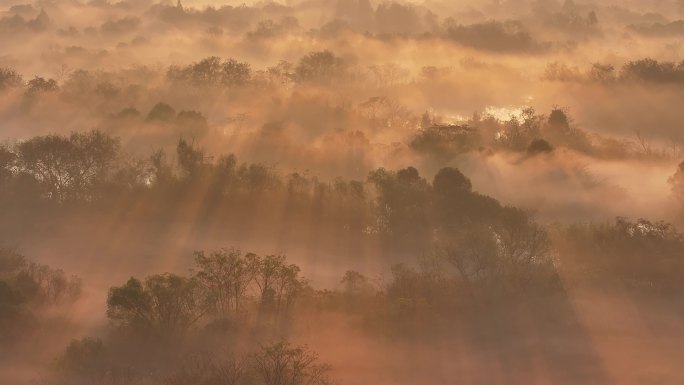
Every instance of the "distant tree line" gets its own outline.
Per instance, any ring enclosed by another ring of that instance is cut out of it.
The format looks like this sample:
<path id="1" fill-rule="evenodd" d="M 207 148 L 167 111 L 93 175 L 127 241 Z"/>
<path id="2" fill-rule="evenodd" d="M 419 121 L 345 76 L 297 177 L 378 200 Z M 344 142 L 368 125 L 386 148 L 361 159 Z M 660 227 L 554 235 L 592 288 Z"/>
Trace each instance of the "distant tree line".
<path id="1" fill-rule="evenodd" d="M 612 64 L 594 63 L 587 71 L 582 71 L 575 67 L 570 67 L 562 63 L 552 63 L 547 66 L 544 78 L 548 80 L 570 82 L 574 81 L 579 82 L 601 83 L 606 84 L 621 82 L 642 82 L 656 84 L 680 84 L 684 83 L 684 61 L 678 62 L 659 61 L 651 58 L 645 58 L 626 62 L 621 68 L 617 69 Z"/>

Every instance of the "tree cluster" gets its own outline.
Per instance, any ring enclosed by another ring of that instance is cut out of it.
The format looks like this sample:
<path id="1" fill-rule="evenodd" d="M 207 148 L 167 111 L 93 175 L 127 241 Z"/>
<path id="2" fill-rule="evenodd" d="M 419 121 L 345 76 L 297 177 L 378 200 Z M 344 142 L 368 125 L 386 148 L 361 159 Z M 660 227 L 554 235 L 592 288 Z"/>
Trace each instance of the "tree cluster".
<path id="1" fill-rule="evenodd" d="M 81 278 L 74 276 L 69 276 L 62 270 L 27 260 L 23 255 L 17 253 L 10 249 L 0 248 L 0 340 L 7 344 L 12 339 L 18 338 L 22 335 L 21 331 L 26 329 L 33 320 L 33 314 L 43 309 L 61 305 L 69 305 L 79 298 L 81 291 Z"/>
<path id="2" fill-rule="evenodd" d="M 284 256 L 270 255 L 262 257 L 252 253 L 243 254 L 236 249 L 214 251 L 208 254 L 201 252 L 195 253 L 195 267 L 192 275 L 185 277 L 173 274 L 162 274 L 150 276 L 143 281 L 131 277 L 124 285 L 110 288 L 107 300 L 107 315 L 118 326 L 143 335 L 167 338 L 182 336 L 193 326 L 201 322 L 206 324 L 218 319 L 246 317 L 249 309 L 256 309 L 259 324 L 279 325 L 290 317 L 296 299 L 307 287 L 307 283 L 300 275 L 299 266 L 288 264 Z"/>

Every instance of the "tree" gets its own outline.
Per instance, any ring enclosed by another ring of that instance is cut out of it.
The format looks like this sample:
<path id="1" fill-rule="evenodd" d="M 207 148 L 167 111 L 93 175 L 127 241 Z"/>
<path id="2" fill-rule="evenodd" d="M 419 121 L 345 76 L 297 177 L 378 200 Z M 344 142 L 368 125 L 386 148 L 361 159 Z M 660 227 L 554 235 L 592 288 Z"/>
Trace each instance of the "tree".
<path id="1" fill-rule="evenodd" d="M 645 58 L 637 61 L 631 61 L 624 65 L 621 72 L 621 79 L 659 83 L 680 82 L 684 82 L 684 63 L 662 62 L 649 58 Z"/>
<path id="2" fill-rule="evenodd" d="M 52 310 L 61 305 L 70 305 L 79 298 L 81 286 L 81 280 L 76 276 L 69 277 L 61 270 L 27 260 L 24 256 L 10 249 L 0 248 L 0 343 L 11 342 L 16 339 L 24 337 L 22 332 L 34 325 L 30 322 L 39 311 Z"/>
<path id="3" fill-rule="evenodd" d="M 590 140 L 585 132 L 572 126 L 571 124 L 571 120 L 565 111 L 559 108 L 554 108 L 548 118 L 546 129 L 544 133 L 546 137 L 550 142 L 558 145 L 562 145 L 581 151 L 586 152 L 591 151 L 592 145 Z"/>
<path id="4" fill-rule="evenodd" d="M 54 79 L 47 79 L 37 76 L 30 80 L 27 84 L 26 96 L 34 96 L 43 93 L 58 91 L 59 87 L 57 83 Z"/>
<path id="5" fill-rule="evenodd" d="M 180 132 L 185 135 L 196 136 L 204 136 L 209 130 L 206 118 L 199 112 L 191 110 L 181 110 L 176 117 L 176 125 Z"/>
<path id="6" fill-rule="evenodd" d="M 342 296 L 343 304 L 347 311 L 355 312 L 362 311 L 369 308 L 374 304 L 375 300 L 379 299 L 378 292 L 373 283 L 368 277 L 354 270 L 347 270 L 340 281 L 340 285 L 342 286 Z"/>
<path id="7" fill-rule="evenodd" d="M 73 302 L 78 298 L 81 292 L 81 279 L 75 276 L 68 277 L 63 270 L 53 268 L 49 266 L 29 261 L 22 255 L 14 251 L 0 248 L 0 280 L 5 280 L 20 295 L 22 299 L 36 305 L 54 305 Z"/>
<path id="8" fill-rule="evenodd" d="M 222 314 L 231 311 L 235 313 L 239 312 L 248 288 L 257 273 L 259 259 L 255 254 L 249 253 L 243 256 L 241 251 L 236 249 L 213 251 L 208 257 L 203 251 L 195 252 L 195 264 L 197 269 L 195 276 L 205 289 L 215 310 Z"/>
<path id="9" fill-rule="evenodd" d="M 205 315 L 209 309 L 209 301 L 197 280 L 170 274 L 148 276 L 144 283 L 135 278 L 130 278 L 124 286 L 112 287 L 109 291 L 107 302 L 107 314 L 110 319 L 120 326 L 165 337 L 182 335 Z"/>
<path id="10" fill-rule="evenodd" d="M 263 191 L 278 185 L 279 183 L 278 177 L 273 171 L 273 170 L 266 166 L 261 164 L 242 164 L 237 171 L 237 175 L 242 186 L 249 191 Z"/>
<path id="11" fill-rule="evenodd" d="M 119 142 L 112 138 L 98 131 L 94 131 L 87 133 L 74 133 L 68 137 L 56 135 L 38 136 L 17 144 L 17 164 L 20 172 L 30 175 L 39 182 L 46 197 L 55 201 L 75 200 L 80 198 L 88 200 L 95 198 L 96 189 L 106 183 L 112 172 L 112 167 L 119 154 Z"/>
<path id="12" fill-rule="evenodd" d="M 284 341 L 262 347 L 260 351 L 252 355 L 251 359 L 253 368 L 256 375 L 264 385 L 322 385 L 331 383 L 327 375 L 330 369 L 329 366 L 317 363 L 319 357 L 304 346 L 293 347 L 288 343 Z"/>
<path id="13" fill-rule="evenodd" d="M 613 65 L 609 64 L 594 63 L 591 68 L 589 72 L 589 79 L 594 81 L 607 83 L 612 82 L 616 80 L 615 68 Z"/>
<path id="14" fill-rule="evenodd" d="M 106 350 L 102 341 L 97 339 L 87 337 L 80 340 L 72 340 L 61 357 L 57 361 L 58 366 L 61 370 L 82 375 L 96 375 L 105 369 L 106 362 Z"/>
<path id="15" fill-rule="evenodd" d="M 174 108 L 169 105 L 165 103 L 160 102 L 154 106 L 149 112 L 146 119 L 150 121 L 169 122 L 176 118 L 176 112 Z"/>
<path id="16" fill-rule="evenodd" d="M 188 81 L 195 85 L 211 84 L 217 80 L 221 65 L 219 57 L 209 57 L 184 68 L 174 67 L 169 68 L 168 77 L 174 80 L 181 80 Z"/>
<path id="17" fill-rule="evenodd" d="M 455 168 L 446 167 L 439 170 L 433 179 L 432 198 L 432 209 L 438 225 L 448 228 L 463 224 L 464 220 L 470 218 L 469 211 L 473 209 L 473 204 L 474 196 L 472 193 L 472 183 L 461 171 Z"/>
<path id="18" fill-rule="evenodd" d="M 570 122 L 568 117 L 566 113 L 562 109 L 556 108 L 552 110 L 552 111 L 548 118 L 547 122 L 550 129 L 556 131 L 560 133 L 567 133 L 570 129 Z"/>
<path id="19" fill-rule="evenodd" d="M 425 238 L 430 230 L 428 215 L 429 211 L 429 199 L 430 185 L 419 174 L 418 170 L 412 167 L 407 167 L 396 172 L 388 171 L 382 168 L 371 172 L 367 180 L 374 185 L 377 192 L 376 206 L 378 222 L 376 226 L 378 231 L 392 236 L 398 240 L 408 241 Z"/>
<path id="20" fill-rule="evenodd" d="M 295 70 L 295 79 L 301 83 L 329 83 L 334 80 L 338 80 L 345 74 L 347 67 L 345 62 L 340 58 L 336 56 L 331 52 L 327 51 L 313 52 L 301 58 Z"/>
<path id="21" fill-rule="evenodd" d="M 620 279 L 625 286 L 632 288 L 680 292 L 682 288 L 681 276 L 684 272 L 684 234 L 680 233 L 672 224 L 664 222 L 653 222 L 645 219 L 631 220 L 619 217 L 609 223 L 577 224 L 564 229 L 563 238 L 566 242 L 559 244 L 563 257 L 571 260 L 578 270 L 591 272 L 603 281 L 607 279 Z"/>
<path id="22" fill-rule="evenodd" d="M 275 277 L 273 288 L 274 286 L 276 309 L 276 315 L 279 317 L 289 316 L 292 307 L 297 296 L 299 295 L 303 288 L 307 286 L 307 282 L 299 277 L 300 269 L 297 265 L 291 264 L 287 265 L 283 264 L 279 269 L 278 273 Z"/>
<path id="23" fill-rule="evenodd" d="M 25 301 L 25 299 L 18 290 L 14 289 L 9 283 L 1 279 L 0 280 L 0 341 L 3 341 L 8 338 L 12 338 L 11 334 L 12 328 L 16 322 Z"/>
<path id="24" fill-rule="evenodd" d="M 205 156 L 203 150 L 195 148 L 193 143 L 189 143 L 185 139 L 181 138 L 178 143 L 176 148 L 177 156 L 177 160 L 180 167 L 185 174 L 185 176 L 191 178 L 196 176 L 204 164 L 204 160 Z"/>
<path id="25" fill-rule="evenodd" d="M 173 67 L 169 68 L 167 75 L 171 80 L 188 82 L 196 86 L 201 86 L 222 85 L 230 87 L 245 85 L 251 78 L 251 68 L 249 63 L 239 62 L 233 58 L 221 61 L 221 58 L 215 57 L 209 57 L 185 67 Z"/>
<path id="26" fill-rule="evenodd" d="M 189 357 L 163 381 L 163 385 L 237 385 L 248 384 L 250 377 L 249 369 L 247 360 L 242 357 L 237 357 L 230 356 L 226 358 L 219 359 L 213 354 L 200 354 Z"/>
<path id="27" fill-rule="evenodd" d="M 9 68 L 0 67 L 0 91 L 2 91 L 13 88 L 17 88 L 23 85 L 23 81 L 22 76 L 13 69 Z"/>
<path id="28" fill-rule="evenodd" d="M 12 178 L 13 174 L 13 168 L 16 158 L 16 154 L 10 150 L 9 146 L 0 143 L 0 186 L 5 186 L 8 181 Z"/>
<path id="29" fill-rule="evenodd" d="M 229 86 L 240 86 L 246 84 L 250 80 L 251 76 L 251 71 L 250 64 L 246 63 L 242 63 L 237 61 L 233 59 L 227 59 L 222 65 L 222 69 L 221 80 L 224 85 Z"/>
<path id="30" fill-rule="evenodd" d="M 684 162 L 681 162 L 678 167 L 676 172 L 667 180 L 670 185 L 672 193 L 675 199 L 680 205 L 684 209 Z"/>
<path id="31" fill-rule="evenodd" d="M 351 270 L 347 270 L 344 275 L 340 282 L 343 286 L 345 294 L 354 296 L 367 293 L 372 291 L 372 286 L 368 278 L 362 274 L 357 271 Z"/>
<path id="32" fill-rule="evenodd" d="M 437 196 L 443 199 L 447 199 L 450 197 L 456 197 L 461 195 L 468 194 L 472 191 L 472 183 L 460 170 L 450 167 L 447 167 L 440 169 L 433 179 L 433 188 L 435 196 Z"/>
<path id="33" fill-rule="evenodd" d="M 284 256 L 269 255 L 265 257 L 257 259 L 257 269 L 254 280 L 258 287 L 262 305 L 269 304 L 273 302 L 275 298 L 275 282 L 284 264 L 285 260 Z"/>
<path id="34" fill-rule="evenodd" d="M 256 257 L 254 261 L 256 268 L 256 273 L 254 277 L 254 281 L 258 288 L 260 299 L 260 311 L 263 316 L 268 315 L 272 315 L 276 321 L 280 320 L 287 316 L 293 305 L 295 300 L 307 283 L 299 277 L 300 269 L 297 265 L 286 263 L 286 258 L 281 255 L 268 255 L 263 258 Z"/>
<path id="35" fill-rule="evenodd" d="M 530 144 L 527 149 L 527 154 L 531 156 L 553 152 L 554 148 L 550 143 L 543 139 L 534 139 Z"/>
<path id="36" fill-rule="evenodd" d="M 446 162 L 461 154 L 471 151 L 479 146 L 481 140 L 481 136 L 479 131 L 464 125 L 436 125 L 423 126 L 419 133 L 413 137 L 410 143 L 411 148 L 425 155 L 433 157 Z"/>
<path id="37" fill-rule="evenodd" d="M 425 111 L 421 118 L 421 128 L 424 130 L 429 128 L 434 125 L 433 124 L 433 120 L 428 111 Z"/>
<path id="38" fill-rule="evenodd" d="M 152 180 L 149 182 L 153 182 L 155 186 L 166 186 L 174 180 L 173 170 L 172 167 L 167 160 L 165 151 L 161 149 L 154 152 L 150 157 L 150 166 L 149 172 L 151 175 Z"/>
<path id="39" fill-rule="evenodd" d="M 445 247 L 446 258 L 457 270 L 461 279 L 476 293 L 502 293 L 517 294 L 525 292 L 533 285 L 540 285 L 548 289 L 557 283 L 557 277 L 550 253 L 550 243 L 546 231 L 540 226 L 532 221 L 523 210 L 512 208 L 504 208 L 496 221 L 490 224 L 482 224 L 465 229 L 457 234 L 451 244 Z"/>
<path id="40" fill-rule="evenodd" d="M 527 108 L 522 111 L 520 118 L 513 116 L 509 121 L 505 122 L 503 129 L 498 133 L 497 140 L 500 144 L 509 149 L 516 151 L 525 151 L 531 141 L 541 136 L 542 116 L 536 114 L 534 109 Z"/>

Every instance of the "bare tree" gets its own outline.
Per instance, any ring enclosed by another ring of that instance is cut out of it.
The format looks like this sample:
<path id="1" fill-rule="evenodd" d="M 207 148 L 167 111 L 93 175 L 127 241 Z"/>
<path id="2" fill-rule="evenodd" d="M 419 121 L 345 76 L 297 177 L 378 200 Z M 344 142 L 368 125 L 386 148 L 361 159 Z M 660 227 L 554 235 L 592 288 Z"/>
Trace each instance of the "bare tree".
<path id="1" fill-rule="evenodd" d="M 293 347 L 288 343 L 283 341 L 271 345 L 263 346 L 260 351 L 252 356 L 252 364 L 256 375 L 264 385 L 325 385 L 331 383 L 327 375 L 330 368 L 326 365 L 318 363 L 318 355 L 304 346 Z"/>

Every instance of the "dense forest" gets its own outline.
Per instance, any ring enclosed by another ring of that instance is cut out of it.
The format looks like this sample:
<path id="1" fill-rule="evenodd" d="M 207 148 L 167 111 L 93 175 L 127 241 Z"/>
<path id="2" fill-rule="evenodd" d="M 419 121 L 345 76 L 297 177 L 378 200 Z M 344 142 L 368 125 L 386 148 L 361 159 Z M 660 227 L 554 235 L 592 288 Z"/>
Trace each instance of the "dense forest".
<path id="1" fill-rule="evenodd" d="M 398 1 L 338 0 L 236 3 L 229 1 L 34 1 L 0 0 L 0 383 L 56 385 L 562 384 L 680 384 L 684 325 L 684 112 L 679 106 L 684 95 L 684 4 L 680 1 Z"/>

